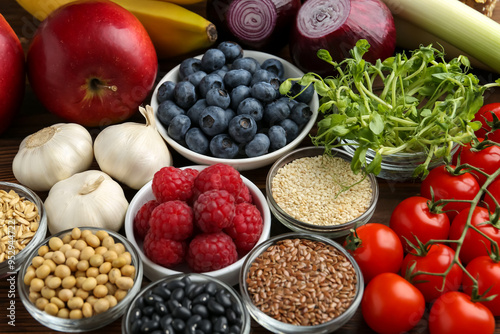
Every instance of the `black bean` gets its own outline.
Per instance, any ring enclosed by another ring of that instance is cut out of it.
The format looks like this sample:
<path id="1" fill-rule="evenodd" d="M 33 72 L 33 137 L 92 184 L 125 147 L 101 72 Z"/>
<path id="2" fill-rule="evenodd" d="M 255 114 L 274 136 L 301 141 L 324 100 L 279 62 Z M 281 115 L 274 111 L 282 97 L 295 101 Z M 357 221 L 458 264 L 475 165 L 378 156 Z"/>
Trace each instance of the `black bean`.
<path id="1" fill-rule="evenodd" d="M 225 310 L 226 319 L 227 318 L 229 323 L 232 324 L 236 323 L 238 320 L 238 318 L 236 314 L 232 309 L 229 308 Z"/>
<path id="2" fill-rule="evenodd" d="M 207 319 L 204 319 L 199 322 L 197 327 L 204 333 L 206 334 L 210 334 L 212 331 L 212 323 L 211 321 Z"/>
<path id="3" fill-rule="evenodd" d="M 155 321 L 159 322 L 161 318 L 161 316 L 159 314 L 155 313 L 151 316 L 151 320 L 154 321 Z"/>
<path id="4" fill-rule="evenodd" d="M 140 308 L 139 308 L 136 307 L 131 310 L 130 315 L 129 321 L 132 323 L 134 322 L 142 317 L 142 312 Z"/>
<path id="5" fill-rule="evenodd" d="M 163 298 L 155 294 L 151 294 L 151 295 L 145 297 L 144 299 L 146 304 L 149 305 L 153 306 L 158 302 L 163 302 Z"/>
<path id="6" fill-rule="evenodd" d="M 163 334 L 165 333 L 161 330 L 157 329 L 158 330 L 154 330 L 151 334 Z"/>
<path id="7" fill-rule="evenodd" d="M 150 317 L 154 312 L 155 310 L 154 306 L 147 306 L 142 309 L 143 311 L 143 315 Z"/>
<path id="8" fill-rule="evenodd" d="M 206 304 L 210 298 L 210 295 L 207 293 L 203 293 L 194 298 L 193 303 L 196 304 Z"/>
<path id="9" fill-rule="evenodd" d="M 185 276 L 181 278 L 181 281 L 186 285 L 184 286 L 188 286 L 192 284 L 192 281 L 190 277 L 189 276 Z"/>
<path id="10" fill-rule="evenodd" d="M 208 294 L 212 295 L 216 295 L 215 294 L 218 290 L 217 284 L 214 282 L 211 282 L 207 283 L 205 290 Z"/>
<path id="11" fill-rule="evenodd" d="M 188 294 L 188 297 L 193 300 L 194 299 L 199 295 L 205 291 L 205 288 L 206 284 L 200 283 L 196 283 L 191 285 L 195 287 L 193 287 Z"/>
<path id="12" fill-rule="evenodd" d="M 218 317 L 214 324 L 213 329 L 215 331 L 221 332 L 224 333 L 228 330 L 228 322 L 226 317 L 222 316 L 220 317 Z"/>
<path id="13" fill-rule="evenodd" d="M 173 316 L 170 314 L 166 314 L 168 315 L 164 315 L 160 320 L 160 325 L 163 329 L 167 329 L 171 324 L 173 320 Z"/>
<path id="14" fill-rule="evenodd" d="M 178 288 L 184 288 L 185 286 L 185 285 L 184 281 L 180 280 L 174 280 L 169 282 L 168 282 L 166 286 L 170 291 L 172 291 Z"/>
<path id="15" fill-rule="evenodd" d="M 194 333 L 195 334 L 205 334 L 202 330 L 198 329 L 196 329 Z"/>
<path id="16" fill-rule="evenodd" d="M 238 304 L 234 303 L 231 308 L 235 313 L 236 313 L 237 317 L 241 317 L 243 313 L 242 310 Z"/>
<path id="17" fill-rule="evenodd" d="M 143 323 L 142 319 L 139 319 L 133 322 L 132 321 L 130 328 L 131 328 L 131 332 L 132 334 L 136 334 L 140 333 L 140 329 Z"/>
<path id="18" fill-rule="evenodd" d="M 225 312 L 225 307 L 220 304 L 213 298 L 210 298 L 207 303 L 207 307 L 210 312 L 215 315 L 223 315 Z"/>
<path id="19" fill-rule="evenodd" d="M 232 325 L 228 330 L 228 334 L 239 334 L 241 333 L 241 329 L 240 326 L 234 325 Z"/>
<path id="20" fill-rule="evenodd" d="M 232 302 L 230 295 L 224 290 L 220 289 L 216 294 L 216 299 L 218 303 L 219 303 L 226 308 L 227 308 L 231 307 L 233 303 Z"/>
<path id="21" fill-rule="evenodd" d="M 141 297 L 140 297 L 136 300 L 135 305 L 137 308 L 142 309 L 145 307 L 144 299 L 142 295 Z"/>
<path id="22" fill-rule="evenodd" d="M 157 321 L 149 320 L 151 321 L 144 322 L 141 327 L 141 333 L 151 333 L 155 330 L 159 328 L 160 328 L 159 324 Z"/>
<path id="23" fill-rule="evenodd" d="M 173 290 L 171 295 L 171 299 L 172 298 L 180 302 L 184 297 L 185 293 L 183 288 L 176 288 L 178 289 Z"/>
<path id="24" fill-rule="evenodd" d="M 179 318 L 183 320 L 186 320 L 190 318 L 191 316 L 191 311 L 188 309 L 182 306 L 179 307 L 172 311 L 172 316 L 173 314 L 174 318 Z"/>
<path id="25" fill-rule="evenodd" d="M 164 301 L 168 300 L 170 297 L 171 291 L 166 288 L 167 287 L 161 286 L 157 286 L 153 288 L 153 293 L 163 298 Z"/>
<path id="26" fill-rule="evenodd" d="M 194 304 L 192 308 L 192 313 L 194 314 L 198 314 L 204 318 L 208 318 L 208 314 L 209 314 L 208 310 L 205 305 L 201 304 Z"/>
<path id="27" fill-rule="evenodd" d="M 155 305 L 155 310 L 158 315 L 162 316 L 168 313 L 168 309 L 164 302 L 157 302 Z"/>
<path id="28" fill-rule="evenodd" d="M 194 314 L 187 320 L 186 325 L 188 327 L 196 327 L 198 322 L 199 322 L 204 319 L 202 317 L 198 314 Z"/>
<path id="29" fill-rule="evenodd" d="M 174 328 L 170 325 L 167 326 L 162 328 L 163 329 L 162 332 L 164 334 L 175 334 L 175 332 Z"/>
<path id="30" fill-rule="evenodd" d="M 173 329 L 177 332 L 179 332 L 184 331 L 185 327 L 185 322 L 181 319 L 174 319 L 171 325 Z"/>
<path id="31" fill-rule="evenodd" d="M 170 299 L 167 303 L 167 307 L 170 312 L 172 312 L 176 309 L 182 305 L 178 301 L 174 299 Z"/>
<path id="32" fill-rule="evenodd" d="M 182 300 L 182 302 L 181 303 L 183 307 L 184 307 L 190 310 L 192 309 L 192 300 L 186 297 Z"/>

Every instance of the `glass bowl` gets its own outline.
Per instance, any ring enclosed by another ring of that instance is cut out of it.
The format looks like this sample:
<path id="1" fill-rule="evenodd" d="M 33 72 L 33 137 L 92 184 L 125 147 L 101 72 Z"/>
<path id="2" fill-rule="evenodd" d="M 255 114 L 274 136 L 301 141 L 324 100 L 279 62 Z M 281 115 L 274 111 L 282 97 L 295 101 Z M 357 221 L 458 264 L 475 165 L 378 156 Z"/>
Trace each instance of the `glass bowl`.
<path id="1" fill-rule="evenodd" d="M 53 330 L 69 333 L 84 332 L 95 330 L 103 327 L 113 322 L 122 317 L 129 305 L 141 288 L 143 276 L 143 270 L 142 263 L 137 252 L 131 243 L 123 236 L 113 231 L 101 228 L 91 227 L 80 227 L 81 231 L 86 230 L 90 230 L 94 233 L 101 230 L 105 231 L 113 238 L 116 243 L 122 243 L 125 247 L 125 251 L 129 252 L 131 256 L 131 263 L 135 268 L 135 273 L 133 286 L 129 289 L 127 294 L 116 305 L 101 313 L 96 314 L 86 318 L 76 319 L 63 318 L 52 315 L 36 307 L 29 297 L 30 291 L 29 286 L 24 283 L 24 276 L 34 257 L 38 255 L 38 249 L 44 245 L 48 245 L 51 238 L 56 237 L 62 238 L 66 235 L 71 234 L 73 229 L 62 231 L 48 237 L 30 252 L 20 269 L 17 284 L 20 298 L 26 310 L 30 313 L 32 317 L 43 325 Z"/>
<path id="2" fill-rule="evenodd" d="M 273 195 L 273 180 L 280 170 L 286 165 L 297 159 L 317 157 L 325 154 L 325 148 L 320 146 L 314 146 L 297 149 L 283 156 L 273 164 L 268 173 L 266 180 L 266 185 L 267 201 L 272 213 L 283 225 L 296 232 L 303 232 L 319 234 L 331 238 L 338 238 L 348 235 L 350 230 L 354 228 L 365 224 L 370 220 L 374 213 L 378 201 L 379 193 L 379 189 L 376 177 L 372 174 L 367 175 L 367 181 L 371 189 L 370 199 L 367 205 L 367 209 L 358 216 L 348 221 L 342 223 L 338 222 L 329 224 L 319 224 L 308 222 L 304 218 L 300 219 L 295 215 L 293 216 L 280 206 Z M 341 158 L 350 164 L 351 158 L 346 152 L 340 149 L 335 148 L 331 150 L 333 156 Z M 303 206 L 297 209 L 302 214 L 312 214 L 316 212 L 316 209 Z M 355 194 L 343 197 L 343 200 L 352 207 L 355 206 L 350 201 Z M 293 196 L 293 201 L 301 201 L 298 194 Z M 309 169 L 303 173 L 314 172 Z M 300 179 L 297 181 L 291 181 L 298 183 Z"/>
<path id="3" fill-rule="evenodd" d="M 306 233 L 291 232 L 273 237 L 253 249 L 244 263 L 240 277 L 240 291 L 244 303 L 253 319 L 269 331 L 276 333 L 312 333 L 317 334 L 330 333 L 342 327 L 353 317 L 361 302 L 364 290 L 364 280 L 358 264 L 340 244 L 323 236 Z M 313 321 L 314 317 L 321 319 L 324 314 L 331 316 L 328 320 Z M 335 277 L 335 271 L 343 273 L 343 278 Z M 337 306 L 332 309 L 331 304 L 334 298 Z M 281 314 L 284 320 L 279 320 L 279 316 L 273 314 Z M 300 257 L 309 256 L 305 262 Z M 323 286 L 335 283 L 327 289 Z M 342 284 L 335 284 L 339 278 Z M 339 292 L 336 286 L 342 286 Z M 309 319 L 307 324 L 304 318 Z M 329 304 L 328 309 L 325 304 Z M 277 313 L 276 308 L 280 309 Z"/>
<path id="4" fill-rule="evenodd" d="M 413 176 L 415 169 L 420 165 L 426 161 L 427 154 L 424 152 L 407 153 L 403 152 L 384 156 L 383 155 L 381 165 L 381 170 L 377 177 L 381 179 L 397 182 L 401 182 L 416 179 Z M 355 141 L 347 140 L 342 140 L 342 143 L 347 144 L 341 147 L 351 156 L 353 156 L 356 150 Z M 437 166 L 444 164 L 444 162 L 442 158 L 433 157 L 428 166 L 429 170 Z M 366 154 L 366 163 L 368 164 L 375 158 L 375 152 L 369 149 Z M 460 145 L 455 144 L 450 152 L 452 156 L 456 153 Z"/>
<path id="5" fill-rule="evenodd" d="M 156 297 L 150 299 L 157 301 L 158 296 L 162 295 L 163 303 L 168 305 L 170 303 L 164 301 L 169 298 L 168 291 L 165 295 L 165 289 L 174 294 L 180 290 L 187 296 L 192 295 L 200 296 L 207 293 L 208 301 L 218 299 L 217 293 L 209 292 L 214 287 L 219 291 L 224 291 L 228 293 L 230 301 L 233 305 L 226 307 L 234 310 L 234 306 L 239 310 L 239 314 L 235 313 L 240 320 L 241 326 L 238 334 L 246 334 L 250 333 L 251 320 L 250 316 L 237 292 L 233 288 L 222 281 L 213 277 L 202 274 L 192 273 L 183 273 L 169 276 L 151 283 L 138 294 L 130 304 L 130 306 L 122 319 L 122 333 L 127 334 L 135 332 L 133 320 L 144 315 L 147 311 L 148 301 L 144 298 L 155 293 Z M 193 321 L 195 319 L 190 313 L 182 323 L 189 324 L 190 320 L 194 322 L 191 328 L 193 331 L 186 330 L 185 332 L 193 333 L 198 325 Z M 158 315 L 150 315 L 149 318 L 162 317 L 157 312 L 164 313 L 157 307 L 155 311 L 151 311 Z M 207 320 L 210 316 L 199 316 L 198 323 L 202 319 Z M 191 300 L 194 306 L 196 298 L 185 298 Z M 162 333 L 170 333 L 167 329 L 163 329 Z M 172 315 L 177 311 L 171 311 Z M 159 320 L 159 326 L 163 321 Z M 212 328 L 216 324 L 212 322 Z M 177 285 L 180 281 L 182 285 Z M 215 319 L 211 321 L 215 322 Z"/>
<path id="6" fill-rule="evenodd" d="M 43 203 L 39 196 L 33 191 L 24 186 L 18 184 L 7 182 L 0 182 L 0 191 L 8 193 L 12 190 L 16 192 L 20 197 L 31 202 L 37 207 L 39 216 L 38 227 L 32 238 L 21 251 L 9 259 L 6 259 L 0 262 L 0 278 L 2 278 L 16 273 L 24 262 L 26 262 L 28 255 L 46 236 L 47 230 L 47 218 Z M 6 257 L 16 246 L 15 229 L 23 225 L 18 221 L 10 219 L 5 219 L 0 227 L 2 230 L 2 237 L 8 236 L 8 241 L 4 252 Z M 2 212 L 1 208 L 5 205 L 0 196 L 0 212 Z M 0 219 L 2 221 L 5 217 Z"/>

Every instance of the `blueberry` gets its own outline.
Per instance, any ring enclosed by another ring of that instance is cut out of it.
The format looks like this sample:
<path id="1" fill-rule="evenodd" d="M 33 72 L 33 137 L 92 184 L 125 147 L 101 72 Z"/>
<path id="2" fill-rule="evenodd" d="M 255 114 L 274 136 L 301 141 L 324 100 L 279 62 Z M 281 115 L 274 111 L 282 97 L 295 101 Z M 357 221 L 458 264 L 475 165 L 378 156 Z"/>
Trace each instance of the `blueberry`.
<path id="1" fill-rule="evenodd" d="M 159 87 L 157 91 L 157 102 L 160 103 L 166 100 L 172 100 L 173 98 L 175 85 L 177 85 L 172 81 L 164 81 Z"/>
<path id="2" fill-rule="evenodd" d="M 268 135 L 270 142 L 270 150 L 273 151 L 280 149 L 286 145 L 286 132 L 284 128 L 278 125 L 273 125 L 275 126 L 271 126 L 268 130 Z"/>
<path id="3" fill-rule="evenodd" d="M 205 155 L 209 153 L 209 146 L 210 138 L 198 127 L 191 127 L 186 133 L 184 138 L 184 142 L 187 147 L 192 151 L 196 153 Z"/>
<path id="4" fill-rule="evenodd" d="M 212 88 L 224 88 L 223 78 L 216 74 L 211 73 L 203 77 L 198 86 L 199 92 L 201 98 L 205 98 L 207 92 Z"/>
<path id="5" fill-rule="evenodd" d="M 263 133 L 257 133 L 252 140 L 245 145 L 245 154 L 249 157 L 255 157 L 263 155 L 267 153 L 268 153 L 270 145 L 270 140 L 268 136 Z"/>
<path id="6" fill-rule="evenodd" d="M 309 103 L 312 99 L 315 91 L 313 85 L 311 84 L 306 87 L 301 85 L 297 82 L 294 82 L 289 93 L 290 96 L 296 96 L 295 98 L 298 102 Z"/>
<path id="7" fill-rule="evenodd" d="M 196 102 L 198 98 L 195 86 L 191 82 L 187 81 L 181 81 L 176 84 L 174 91 L 174 100 L 178 106 L 186 110 L 192 106 Z"/>
<path id="8" fill-rule="evenodd" d="M 231 159 L 236 157 L 239 151 L 239 147 L 228 134 L 220 134 L 215 136 L 214 136 L 210 142 L 210 151 L 214 157 L 221 158 Z"/>
<path id="9" fill-rule="evenodd" d="M 192 123 L 197 124 L 199 120 L 201 113 L 208 105 L 206 102 L 206 99 L 200 99 L 196 101 L 194 105 L 189 108 L 186 113 L 189 118 L 190 118 Z"/>
<path id="10" fill-rule="evenodd" d="M 225 65 L 226 61 L 224 53 L 220 50 L 215 48 L 211 48 L 206 51 L 203 55 L 201 59 L 201 69 L 206 72 L 209 73 L 220 69 Z"/>
<path id="11" fill-rule="evenodd" d="M 226 65 L 225 64 L 222 68 L 215 71 L 211 72 L 212 74 L 216 74 L 220 76 L 222 78 L 224 78 L 227 73 L 229 70 L 228 66 Z"/>
<path id="12" fill-rule="evenodd" d="M 220 134 L 226 130 L 228 126 L 228 123 L 224 109 L 216 106 L 209 106 L 204 109 L 200 116 L 199 125 L 202 130 L 206 135 L 210 136 L 214 136 Z"/>
<path id="13" fill-rule="evenodd" d="M 272 81 L 271 80 L 275 79 L 279 81 L 279 78 L 273 73 L 267 70 L 263 69 L 259 69 L 253 74 L 251 79 L 250 86 L 252 86 L 259 82 L 266 82 L 270 83 Z"/>
<path id="14" fill-rule="evenodd" d="M 312 112 L 308 104 L 301 102 L 297 102 L 293 107 L 290 112 L 290 114 L 289 118 L 292 120 L 300 127 L 307 123 L 310 119 L 312 115 Z"/>
<path id="15" fill-rule="evenodd" d="M 287 118 L 290 114 L 290 110 L 287 103 L 282 100 L 277 100 L 270 103 L 265 106 L 264 111 L 263 119 L 265 123 L 269 126 L 273 126 L 273 125 L 277 124 Z"/>
<path id="16" fill-rule="evenodd" d="M 243 57 L 235 60 L 232 64 L 232 69 L 245 69 L 251 73 L 253 75 L 259 68 L 260 70 L 260 64 L 255 58 L 251 57 Z"/>
<path id="17" fill-rule="evenodd" d="M 229 122 L 232 118 L 236 116 L 236 113 L 230 108 L 228 108 L 224 110 L 226 117 L 226 119 L 229 125 Z"/>
<path id="18" fill-rule="evenodd" d="M 299 132 L 299 128 L 297 124 L 292 120 L 288 118 L 280 122 L 279 125 L 285 130 L 286 134 L 287 144 L 291 142 L 298 136 Z"/>
<path id="19" fill-rule="evenodd" d="M 259 121 L 262 120 L 264 113 L 264 105 L 258 100 L 252 97 L 248 97 L 239 103 L 236 113 L 239 115 L 243 114 L 247 114 L 251 115 L 254 119 L 255 121 Z"/>
<path id="20" fill-rule="evenodd" d="M 225 89 L 219 88 L 212 88 L 207 92 L 206 97 L 206 101 L 207 105 L 212 106 L 217 106 L 223 109 L 225 109 L 229 107 L 231 100 L 230 102 L 230 97 L 228 93 Z"/>
<path id="21" fill-rule="evenodd" d="M 279 77 L 281 79 L 285 78 L 284 77 L 284 67 L 282 63 L 282 62 L 275 58 L 270 58 L 266 60 L 261 64 L 261 68 L 265 69 L 273 73 Z"/>
<path id="22" fill-rule="evenodd" d="M 175 101 L 170 100 L 166 100 L 159 104 L 158 108 L 157 113 L 158 118 L 162 124 L 166 127 L 168 127 L 170 123 L 170 122 L 174 117 L 178 115 L 185 114 L 185 111 L 174 102 Z"/>
<path id="23" fill-rule="evenodd" d="M 224 84 L 226 88 L 230 90 L 236 87 L 241 85 L 248 86 L 250 85 L 252 79 L 252 75 L 250 72 L 245 69 L 233 69 L 229 71 L 225 74 L 224 80 Z"/>
<path id="24" fill-rule="evenodd" d="M 179 142 L 183 140 L 186 133 L 189 129 L 191 125 L 191 121 L 189 117 L 186 115 L 176 115 L 171 121 L 168 127 L 167 132 L 170 137 Z"/>
<path id="25" fill-rule="evenodd" d="M 198 71 L 201 70 L 201 60 L 197 58 L 194 58 L 190 57 L 192 58 L 187 58 L 183 60 L 180 64 L 179 69 L 179 79 L 182 80 L 189 75 Z"/>
<path id="26" fill-rule="evenodd" d="M 228 130 L 229 134 L 236 142 L 241 143 L 246 143 L 252 140 L 257 132 L 257 124 L 253 117 L 247 114 L 240 114 L 242 115 L 237 115 L 231 119 L 229 123 Z"/>
<path id="27" fill-rule="evenodd" d="M 190 82 L 196 87 L 200 84 L 199 83 L 203 77 L 207 75 L 207 73 L 203 71 L 198 71 L 191 74 L 184 78 L 185 81 L 189 81 Z"/>
<path id="28" fill-rule="evenodd" d="M 278 99 L 281 100 L 287 103 L 290 109 L 291 111 L 295 105 L 299 103 L 297 100 L 287 97 L 282 97 Z"/>
<path id="29" fill-rule="evenodd" d="M 232 64 L 236 59 L 244 57 L 243 56 L 243 48 L 238 44 L 234 42 L 230 41 L 223 41 L 216 47 L 224 53 L 226 60 L 226 64 Z"/>
<path id="30" fill-rule="evenodd" d="M 251 87 L 251 96 L 259 100 L 264 103 L 268 103 L 274 101 L 276 97 L 276 90 L 274 86 L 267 82 L 258 82 Z"/>
<path id="31" fill-rule="evenodd" d="M 230 105 L 232 109 L 237 110 L 238 106 L 242 100 L 243 101 L 246 98 L 250 97 L 251 95 L 250 87 L 242 85 L 241 86 L 237 86 L 237 87 L 232 89 L 230 93 L 231 105 Z"/>

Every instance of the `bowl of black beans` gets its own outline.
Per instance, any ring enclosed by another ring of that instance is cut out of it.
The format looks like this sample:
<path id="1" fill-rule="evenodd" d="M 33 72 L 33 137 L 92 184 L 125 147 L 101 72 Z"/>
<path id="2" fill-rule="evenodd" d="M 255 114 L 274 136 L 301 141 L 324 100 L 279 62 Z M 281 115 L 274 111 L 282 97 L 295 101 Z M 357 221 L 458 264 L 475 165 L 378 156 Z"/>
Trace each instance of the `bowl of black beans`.
<path id="1" fill-rule="evenodd" d="M 189 273 L 172 275 L 149 284 L 137 295 L 130 305 L 122 320 L 122 333 L 132 334 L 147 333 L 217 333 L 246 334 L 250 333 L 251 319 L 238 294 L 232 287 L 217 279 L 203 274 Z"/>

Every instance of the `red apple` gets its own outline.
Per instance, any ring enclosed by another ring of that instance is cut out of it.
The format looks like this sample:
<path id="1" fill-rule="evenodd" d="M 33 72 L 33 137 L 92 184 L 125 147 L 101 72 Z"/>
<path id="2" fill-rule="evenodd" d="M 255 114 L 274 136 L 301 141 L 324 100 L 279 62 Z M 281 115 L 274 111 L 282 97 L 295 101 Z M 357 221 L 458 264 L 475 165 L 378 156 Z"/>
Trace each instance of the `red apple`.
<path id="1" fill-rule="evenodd" d="M 158 70 L 158 61 L 152 41 L 140 21 L 131 13 L 122 7 L 109 1 L 76 1 L 68 4 L 56 10 L 41 23 L 36 32 L 29 47 L 27 56 L 28 78 L 37 97 L 49 111 L 69 121 L 86 126 L 104 126 L 125 120 L 133 115 L 152 90 Z"/>
<path id="2" fill-rule="evenodd" d="M 0 133 L 4 132 L 10 124 L 14 116 L 20 108 L 24 96 L 25 88 L 25 55 L 19 39 L 12 28 L 0 13 Z"/>

